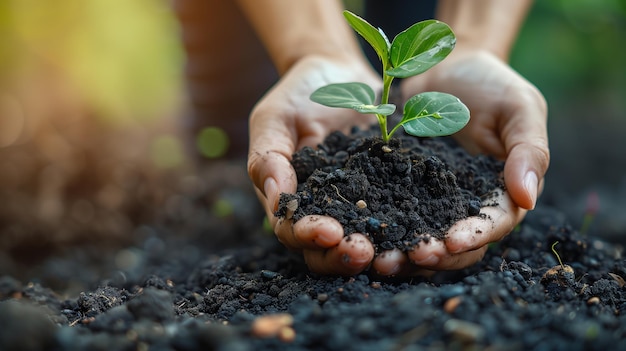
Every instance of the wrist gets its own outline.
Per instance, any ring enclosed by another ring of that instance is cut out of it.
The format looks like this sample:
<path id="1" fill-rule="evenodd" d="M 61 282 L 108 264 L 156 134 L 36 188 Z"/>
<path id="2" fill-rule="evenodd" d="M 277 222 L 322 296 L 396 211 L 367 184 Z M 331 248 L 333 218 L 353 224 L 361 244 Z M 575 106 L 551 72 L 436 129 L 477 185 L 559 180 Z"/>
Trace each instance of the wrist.
<path id="1" fill-rule="evenodd" d="M 511 44 L 506 44 L 499 41 L 486 39 L 484 36 L 473 33 L 473 35 L 465 35 L 460 33 L 455 35 L 457 39 L 455 47 L 450 55 L 450 61 L 454 60 L 455 57 L 460 57 L 470 55 L 488 55 L 497 57 L 500 60 L 504 62 L 508 62 L 511 48 Z"/>
<path id="2" fill-rule="evenodd" d="M 311 71 L 327 84 L 337 83 L 360 82 L 370 85 L 376 91 L 382 90 L 382 81 L 379 75 L 362 55 L 353 56 L 345 55 L 325 55 L 317 53 L 303 56 L 297 59 L 285 73 L 286 75 L 295 72 L 298 74 L 303 71 Z"/>
<path id="3" fill-rule="evenodd" d="M 516 37 L 529 9 L 531 4 L 530 0 L 509 1 L 493 0 L 476 0 L 472 1 L 454 0 L 440 0 L 437 10 L 437 18 L 450 26 L 457 37 L 457 46 L 460 52 L 466 48 L 472 48 L 478 51 L 484 50 L 491 53 L 504 61 L 508 61 L 509 55 Z"/>
<path id="4" fill-rule="evenodd" d="M 355 56 L 362 53 L 355 35 L 346 22 L 342 14 L 342 5 L 340 0 L 301 0 L 295 1 L 273 0 L 238 0 L 239 6 L 264 44 L 278 71 L 282 75 L 301 59 L 313 55 L 329 57 Z"/>
<path id="5" fill-rule="evenodd" d="M 457 43 L 454 48 L 447 58 L 442 61 L 440 65 L 444 66 L 449 63 L 453 63 L 458 60 L 466 59 L 470 57 L 474 57 L 487 56 L 496 59 L 505 63 L 507 63 L 506 57 L 503 57 L 502 54 L 499 54 L 492 49 L 487 47 L 470 43 L 465 42 Z"/>
<path id="6" fill-rule="evenodd" d="M 334 50 L 327 46 L 323 48 L 317 48 L 309 46 L 300 50 L 295 50 L 283 53 L 279 59 L 274 61 L 281 76 L 288 71 L 295 65 L 303 61 L 310 61 L 329 62 L 339 66 L 344 66 L 348 70 L 373 70 L 361 52 L 352 52 L 340 49 Z"/>

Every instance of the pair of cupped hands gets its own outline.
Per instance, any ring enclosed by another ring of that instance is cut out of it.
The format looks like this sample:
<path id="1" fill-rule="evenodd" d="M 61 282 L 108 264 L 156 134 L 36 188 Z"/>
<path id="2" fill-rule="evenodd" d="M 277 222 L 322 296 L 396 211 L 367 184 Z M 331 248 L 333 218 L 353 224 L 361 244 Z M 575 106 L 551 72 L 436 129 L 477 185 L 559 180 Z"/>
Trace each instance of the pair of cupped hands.
<path id="1" fill-rule="evenodd" d="M 545 101 L 539 90 L 499 58 L 485 51 L 456 50 L 447 59 L 423 74 L 402 80 L 400 87 L 404 100 L 423 91 L 439 91 L 455 95 L 468 106 L 471 116 L 468 125 L 454 136 L 470 153 L 483 153 L 505 160 L 504 177 L 506 189 L 498 192 L 497 206 L 482 207 L 480 216 L 469 217 L 456 223 L 449 229 L 445 240 L 430 240 L 405 253 L 397 249 L 376 253 L 372 244 L 363 234 L 355 233 L 345 237 L 342 226 L 333 218 L 322 216 L 307 216 L 296 222 L 274 216 L 281 193 L 295 193 L 297 185 L 295 172 L 290 164 L 291 154 L 304 146 L 317 146 L 332 130 L 348 131 L 353 125 L 368 126 L 375 122 L 375 116 L 361 115 L 351 110 L 331 108 L 316 104 L 309 99 L 310 94 L 319 87 L 332 83 L 363 82 L 379 90 L 382 86 L 381 77 L 363 60 L 352 60 L 340 57 L 316 56 L 304 57 L 295 62 L 276 84 L 257 104 L 250 117 L 250 144 L 248 171 L 278 240 L 288 248 L 301 252 L 310 271 L 322 274 L 353 275 L 368 269 L 381 276 L 429 275 L 432 271 L 462 269 L 482 259 L 489 243 L 499 241 L 511 231 L 535 205 L 549 162 L 546 120 L 547 110 Z"/>

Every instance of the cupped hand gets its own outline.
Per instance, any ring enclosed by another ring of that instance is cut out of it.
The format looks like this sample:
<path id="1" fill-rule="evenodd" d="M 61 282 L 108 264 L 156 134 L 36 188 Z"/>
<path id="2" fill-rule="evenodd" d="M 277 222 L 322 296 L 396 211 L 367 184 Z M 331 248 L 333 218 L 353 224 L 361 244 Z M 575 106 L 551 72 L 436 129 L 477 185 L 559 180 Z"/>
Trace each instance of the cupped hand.
<path id="1" fill-rule="evenodd" d="M 403 96 L 407 98 L 414 94 L 424 91 L 441 91 L 455 95 L 470 108 L 471 118 L 467 126 L 454 136 L 469 152 L 488 154 L 506 161 L 504 175 L 506 186 L 513 201 L 520 207 L 527 209 L 534 208 L 541 183 L 549 164 L 549 153 L 547 131 L 547 108 L 545 100 L 537 88 L 517 73 L 508 65 L 492 54 L 483 51 L 461 50 L 457 55 L 456 48 L 452 55 L 431 70 L 422 75 L 404 80 L 402 86 Z"/>
<path id="2" fill-rule="evenodd" d="M 391 250 L 378 255 L 373 262 L 372 269 L 375 273 L 384 276 L 432 275 L 433 271 L 462 269 L 480 261 L 483 257 L 490 243 L 498 241 L 508 234 L 522 219 L 527 211 L 517 206 L 506 191 L 496 190 L 493 195 L 489 205 L 482 207 L 480 216 L 473 216 L 457 222 L 447 231 L 445 241 L 431 240 L 421 243 L 406 253 L 399 250 Z"/>
<path id="3" fill-rule="evenodd" d="M 374 247 L 364 235 L 355 234 L 345 237 L 342 226 L 333 218 L 322 216 L 307 216 L 294 223 L 291 219 L 278 218 L 274 216 L 281 193 L 295 193 L 297 186 L 296 174 L 290 163 L 293 152 L 305 146 L 315 147 L 332 131 L 341 130 L 347 133 L 353 125 L 367 126 L 375 122 L 374 116 L 365 116 L 350 110 L 325 107 L 309 100 L 310 94 L 319 87 L 332 83 L 363 82 L 378 91 L 382 85 L 377 75 L 362 58 L 344 59 L 321 57 L 306 57 L 295 63 L 280 80 L 256 105 L 250 117 L 250 147 L 248 161 L 248 173 L 255 186 L 278 240 L 290 249 L 301 251 L 310 270 L 322 274 L 352 275 L 361 272 L 370 265 L 374 257 Z"/>
<path id="4" fill-rule="evenodd" d="M 455 50 L 452 55 L 434 68 L 422 75 L 406 79 L 402 83 L 403 98 L 407 98 L 422 91 L 438 91 L 450 93 L 460 98 L 470 109 L 471 119 L 467 126 L 455 135 L 459 142 L 470 152 L 492 155 L 505 161 L 504 176 L 506 191 L 497 194 L 497 205 L 481 208 L 481 217 L 471 217 L 456 223 L 447 231 L 447 238 L 443 241 L 432 240 L 428 243 L 417 246 L 405 256 L 397 252 L 389 252 L 376 258 L 372 267 L 382 275 L 407 274 L 425 269 L 438 270 L 461 269 L 482 259 L 489 243 L 501 240 L 506 235 L 522 220 L 527 210 L 534 208 L 549 162 L 549 153 L 546 122 L 547 118 L 547 108 L 544 98 L 536 88 L 496 56 L 486 52 L 469 50 Z"/>

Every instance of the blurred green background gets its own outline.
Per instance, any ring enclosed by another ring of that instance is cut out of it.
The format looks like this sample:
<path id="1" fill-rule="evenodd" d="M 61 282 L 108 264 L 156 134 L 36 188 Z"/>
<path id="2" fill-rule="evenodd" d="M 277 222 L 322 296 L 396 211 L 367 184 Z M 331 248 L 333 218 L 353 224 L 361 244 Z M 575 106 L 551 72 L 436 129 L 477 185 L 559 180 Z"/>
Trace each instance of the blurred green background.
<path id="1" fill-rule="evenodd" d="M 561 0 L 559 1 L 537 1 L 534 6 L 522 30 L 511 58 L 511 65 L 540 88 L 549 102 L 553 112 L 578 104 L 601 106 L 600 111 L 607 110 L 623 114 L 626 109 L 626 15 L 626 0 Z"/>

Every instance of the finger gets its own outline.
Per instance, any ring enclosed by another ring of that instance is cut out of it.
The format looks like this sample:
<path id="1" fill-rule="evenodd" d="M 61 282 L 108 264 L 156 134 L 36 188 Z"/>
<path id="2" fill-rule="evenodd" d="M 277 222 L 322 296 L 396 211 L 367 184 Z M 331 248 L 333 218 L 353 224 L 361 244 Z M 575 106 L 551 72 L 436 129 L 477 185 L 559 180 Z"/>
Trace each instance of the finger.
<path id="1" fill-rule="evenodd" d="M 303 245 L 297 240 L 295 238 L 293 223 L 291 219 L 280 218 L 275 216 L 276 207 L 267 199 L 272 197 L 271 195 L 267 197 L 258 189 L 255 189 L 257 196 L 265 210 L 268 221 L 270 226 L 273 230 L 279 242 L 281 243 L 290 249 L 295 250 L 302 249 Z M 280 194 L 276 193 L 276 197 L 278 198 Z M 268 192 L 268 194 L 272 194 L 272 192 Z"/>
<path id="2" fill-rule="evenodd" d="M 394 249 L 390 250 L 387 250 L 377 255 L 372 264 L 372 270 L 377 274 L 384 276 L 394 276 L 398 274 L 402 271 L 403 267 L 410 263 L 406 254 L 398 249 Z"/>
<path id="3" fill-rule="evenodd" d="M 534 89 L 525 89 L 526 93 L 517 96 L 516 103 L 511 103 L 510 113 L 512 117 L 508 119 L 502 131 L 503 139 L 507 153 L 507 157 L 504 172 L 505 184 L 514 202 L 519 206 L 526 209 L 533 209 L 540 191 L 540 184 L 548 168 L 550 160 L 547 131 L 547 109 L 545 101 L 539 92 Z"/>
<path id="4" fill-rule="evenodd" d="M 484 246 L 476 250 L 468 251 L 458 254 L 451 254 L 446 251 L 445 246 L 441 241 L 432 239 L 427 245 L 416 246 L 413 250 L 408 251 L 408 256 L 413 264 L 423 270 L 423 272 L 445 270 L 453 270 L 465 268 L 481 260 L 483 257 L 488 247 Z"/>
<path id="5" fill-rule="evenodd" d="M 274 215 L 274 213 L 276 210 L 273 205 L 270 205 L 266 197 L 260 190 L 255 187 L 255 192 L 260 203 L 265 211 L 267 217 L 270 225 L 273 228 L 275 228 L 278 220 L 279 218 Z"/>
<path id="6" fill-rule="evenodd" d="M 282 219 L 278 221 L 278 225 L 275 228 L 275 232 L 280 242 L 286 246 L 293 249 L 312 249 L 317 250 L 334 247 L 340 243 L 344 236 L 344 231 L 342 226 L 336 219 L 325 216 L 317 216 L 311 215 L 298 220 L 295 224 L 291 225 L 291 221 Z"/>
<path id="7" fill-rule="evenodd" d="M 295 149 L 295 133 L 288 122 L 278 116 L 274 116 L 267 108 L 259 107 L 252 112 L 250 120 L 250 148 L 248 156 L 248 174 L 254 185 L 262 193 L 261 201 L 266 206 L 266 210 L 273 212 L 277 208 L 279 198 L 281 193 L 294 193 L 297 186 L 297 181 L 295 173 L 290 163 L 291 156 Z"/>
<path id="8" fill-rule="evenodd" d="M 442 257 L 446 257 L 448 254 L 447 249 L 443 241 L 432 238 L 426 242 L 421 242 L 411 249 L 407 251 L 408 257 L 411 263 L 420 267 L 427 268 L 436 267 Z"/>
<path id="9" fill-rule="evenodd" d="M 505 182 L 507 189 L 518 206 L 529 210 L 534 209 L 538 197 L 541 192 L 542 186 L 542 181 L 549 163 L 549 155 L 547 149 L 540 148 L 532 145 L 524 144 L 519 144 L 517 147 L 513 148 L 505 164 L 504 175 Z"/>
<path id="10" fill-rule="evenodd" d="M 480 261 L 484 256 L 489 246 L 483 246 L 476 250 L 468 251 L 458 254 L 452 254 L 441 258 L 437 264 L 428 268 L 435 270 L 457 270 L 465 268 L 470 266 Z"/>
<path id="11" fill-rule="evenodd" d="M 393 249 L 384 251 L 375 257 L 371 267 L 374 274 L 386 277 L 409 277 L 418 275 L 427 277 L 432 275 L 434 272 L 430 270 L 423 269 L 411 263 L 406 253 L 398 249 Z"/>
<path id="12" fill-rule="evenodd" d="M 527 211 L 516 206 L 507 192 L 499 190 L 494 193 L 494 197 L 490 200 L 493 204 L 481 208 L 480 215 L 469 217 L 454 224 L 447 232 L 445 241 L 445 245 L 449 253 L 454 254 L 478 249 L 492 242 L 498 241 L 511 232 L 516 225 L 522 220 Z"/>
<path id="13" fill-rule="evenodd" d="M 260 192 L 259 197 L 265 208 L 268 213 L 272 213 L 277 210 L 279 200 L 281 193 L 295 193 L 297 186 L 297 181 L 295 173 L 289 161 L 285 156 L 273 151 L 260 152 L 254 151 L 249 154 L 248 161 L 248 173 L 255 186 Z"/>
<path id="14" fill-rule="evenodd" d="M 372 243 L 362 234 L 355 233 L 343 238 L 338 245 L 327 250 L 304 250 L 303 255 L 309 269 L 313 272 L 328 275 L 341 275 L 346 276 L 358 274 L 367 268 L 370 264 L 374 257 L 374 249 Z"/>

